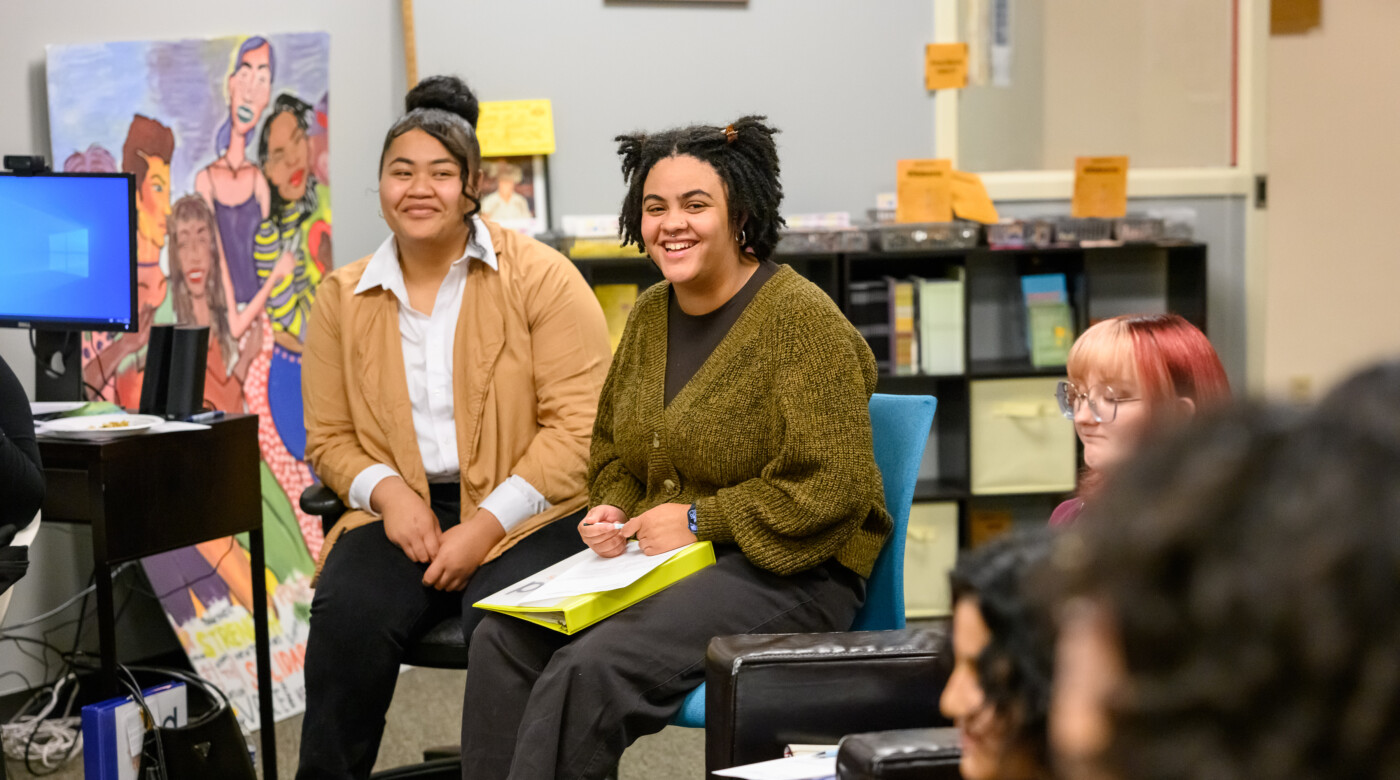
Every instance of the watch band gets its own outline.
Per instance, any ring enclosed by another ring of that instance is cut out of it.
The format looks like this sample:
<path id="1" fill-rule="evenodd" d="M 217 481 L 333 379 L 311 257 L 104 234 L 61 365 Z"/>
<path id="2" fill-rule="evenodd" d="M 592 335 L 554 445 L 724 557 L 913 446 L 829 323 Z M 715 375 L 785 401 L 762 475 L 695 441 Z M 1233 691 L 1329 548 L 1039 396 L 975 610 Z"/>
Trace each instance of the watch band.
<path id="1" fill-rule="evenodd" d="M 698 534 L 698 521 L 696 504 L 692 503 L 688 510 L 688 529 L 693 534 Z"/>

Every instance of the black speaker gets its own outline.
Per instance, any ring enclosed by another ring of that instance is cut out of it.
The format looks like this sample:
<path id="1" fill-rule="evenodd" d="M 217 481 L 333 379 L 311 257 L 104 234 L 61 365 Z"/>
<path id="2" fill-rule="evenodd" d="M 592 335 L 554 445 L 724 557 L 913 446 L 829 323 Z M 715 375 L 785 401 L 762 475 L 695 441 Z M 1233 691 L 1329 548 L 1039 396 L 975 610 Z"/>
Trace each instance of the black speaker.
<path id="1" fill-rule="evenodd" d="M 184 420 L 203 408 L 204 386 L 208 348 L 209 326 L 178 326 L 174 329 L 169 366 L 169 387 L 165 413 L 170 419 Z"/>
<path id="2" fill-rule="evenodd" d="M 170 366 L 174 325 L 154 325 L 149 328 L 144 373 L 138 413 L 145 414 L 164 415 L 168 403 L 170 375 Z M 134 337 L 133 333 L 126 337 Z"/>

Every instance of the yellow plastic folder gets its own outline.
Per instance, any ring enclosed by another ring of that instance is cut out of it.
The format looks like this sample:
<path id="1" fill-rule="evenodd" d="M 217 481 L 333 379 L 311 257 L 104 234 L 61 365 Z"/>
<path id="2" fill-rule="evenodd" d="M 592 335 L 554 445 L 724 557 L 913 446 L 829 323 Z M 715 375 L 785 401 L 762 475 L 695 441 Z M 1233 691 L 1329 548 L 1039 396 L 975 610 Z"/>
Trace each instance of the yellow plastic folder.
<path id="1" fill-rule="evenodd" d="M 696 542 L 664 556 L 663 560 L 640 561 L 641 554 L 634 541 L 625 554 L 613 559 L 601 559 L 591 550 L 585 550 L 475 603 L 474 607 L 504 613 L 570 635 L 625 609 L 714 563 L 716 555 L 710 542 Z M 622 587 L 555 597 L 549 594 L 572 592 L 593 582 L 606 581 L 610 575 L 626 578 L 630 573 L 623 571 L 627 566 L 651 568 Z"/>

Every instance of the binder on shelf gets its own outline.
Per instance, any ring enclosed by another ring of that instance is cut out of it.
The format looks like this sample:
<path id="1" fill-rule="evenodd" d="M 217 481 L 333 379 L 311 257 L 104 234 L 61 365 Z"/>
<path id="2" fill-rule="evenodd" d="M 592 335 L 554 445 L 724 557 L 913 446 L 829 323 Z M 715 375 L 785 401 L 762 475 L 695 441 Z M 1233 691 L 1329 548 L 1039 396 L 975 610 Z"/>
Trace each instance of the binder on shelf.
<path id="1" fill-rule="evenodd" d="M 892 374 L 890 317 L 889 310 L 889 285 L 885 279 L 865 281 L 852 281 L 848 287 L 850 320 L 870 346 L 881 374 Z"/>
<path id="2" fill-rule="evenodd" d="M 963 269 L 958 267 L 953 279 L 918 279 L 918 341 L 921 373 L 928 375 L 956 375 L 964 373 L 964 292 Z"/>
<path id="3" fill-rule="evenodd" d="M 635 304 L 639 291 L 638 284 L 605 284 L 592 287 L 604 313 L 608 329 L 612 352 L 616 353 L 628 318 Z"/>
<path id="4" fill-rule="evenodd" d="M 598 622 L 660 591 L 715 562 L 713 547 L 710 542 L 696 542 L 668 554 L 646 556 L 633 541 L 624 554 L 615 558 L 601 558 L 590 549 L 582 551 L 475 603 L 474 607 L 504 613 L 570 635 Z"/>
<path id="5" fill-rule="evenodd" d="M 891 373 L 900 376 L 917 374 L 919 370 L 919 348 L 916 324 L 916 280 L 886 277 L 889 293 L 889 317 L 891 336 Z"/>

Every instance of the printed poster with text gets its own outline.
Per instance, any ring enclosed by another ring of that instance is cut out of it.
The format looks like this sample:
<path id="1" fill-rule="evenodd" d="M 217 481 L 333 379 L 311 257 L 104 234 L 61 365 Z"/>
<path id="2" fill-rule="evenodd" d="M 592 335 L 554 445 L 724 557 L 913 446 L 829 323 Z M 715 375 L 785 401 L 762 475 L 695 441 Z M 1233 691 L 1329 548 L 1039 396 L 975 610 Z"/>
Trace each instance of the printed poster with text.
<path id="1" fill-rule="evenodd" d="M 279 720 L 304 710 L 303 668 L 314 567 L 322 542 L 319 519 L 300 512 L 296 498 L 315 480 L 306 463 L 300 380 L 301 351 L 318 281 L 333 267 L 328 165 L 328 34 L 300 33 L 163 41 L 142 41 L 50 46 L 46 53 L 53 168 L 64 171 L 129 172 L 136 177 L 139 331 L 125 334 L 84 334 L 83 375 L 89 396 L 133 409 L 138 406 L 151 324 L 196 324 L 210 327 L 204 407 L 257 415 L 267 569 L 253 573 L 244 538 L 225 538 L 147 558 L 144 569 L 195 669 L 230 695 L 244 730 L 259 728 L 252 614 L 252 577 L 267 578 L 275 710 Z M 166 523 L 198 522 L 193 518 L 169 517 Z"/>

